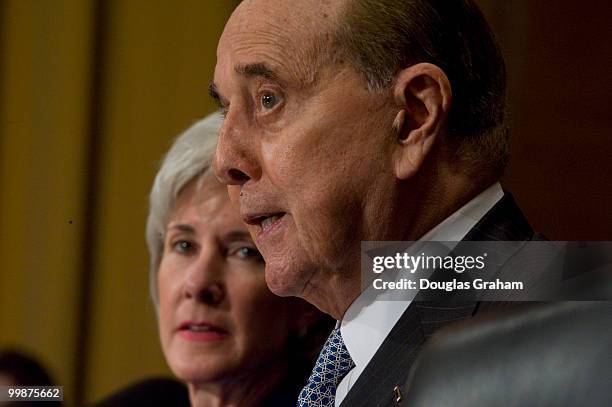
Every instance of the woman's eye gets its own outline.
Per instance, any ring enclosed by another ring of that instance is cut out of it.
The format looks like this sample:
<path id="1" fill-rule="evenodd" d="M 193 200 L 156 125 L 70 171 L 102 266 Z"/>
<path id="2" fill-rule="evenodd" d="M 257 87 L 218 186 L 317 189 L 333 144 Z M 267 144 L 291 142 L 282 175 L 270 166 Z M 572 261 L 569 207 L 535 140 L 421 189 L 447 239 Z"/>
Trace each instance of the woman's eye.
<path id="1" fill-rule="evenodd" d="M 271 109 L 275 107 L 278 103 L 278 99 L 276 95 L 274 93 L 267 91 L 268 92 L 264 92 L 261 96 L 261 104 L 264 109 Z"/>
<path id="2" fill-rule="evenodd" d="M 259 251 L 256 249 L 249 247 L 244 246 L 246 247 L 241 247 L 235 250 L 234 254 L 239 258 L 247 260 L 251 260 L 263 261 L 263 259 Z"/>
<path id="3" fill-rule="evenodd" d="M 173 243 L 173 247 L 177 252 L 182 253 L 186 253 L 190 252 L 193 248 L 193 244 L 189 241 L 185 240 L 180 240 Z"/>

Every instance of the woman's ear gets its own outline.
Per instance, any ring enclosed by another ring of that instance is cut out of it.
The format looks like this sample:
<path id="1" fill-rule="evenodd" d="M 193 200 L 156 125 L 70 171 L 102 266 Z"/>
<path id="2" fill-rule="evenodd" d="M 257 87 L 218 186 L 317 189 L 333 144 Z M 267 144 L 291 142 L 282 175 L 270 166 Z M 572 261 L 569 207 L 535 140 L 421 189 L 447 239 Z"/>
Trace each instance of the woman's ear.
<path id="1" fill-rule="evenodd" d="M 397 145 L 394 154 L 394 166 L 395 174 L 398 179 L 406 179 L 412 177 L 419 169 L 436 141 L 443 137 L 446 130 L 452 95 L 450 83 L 445 73 L 438 66 L 428 63 L 419 63 L 399 72 L 396 76 L 393 92 L 394 102 L 399 109 L 393 123 L 393 129 L 397 138 Z"/>

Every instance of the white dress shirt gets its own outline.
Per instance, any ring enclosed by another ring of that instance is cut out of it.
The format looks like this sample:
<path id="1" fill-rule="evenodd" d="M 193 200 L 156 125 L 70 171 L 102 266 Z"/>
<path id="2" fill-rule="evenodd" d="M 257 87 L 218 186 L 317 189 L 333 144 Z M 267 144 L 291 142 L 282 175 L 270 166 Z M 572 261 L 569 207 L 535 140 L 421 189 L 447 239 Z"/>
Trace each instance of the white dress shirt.
<path id="1" fill-rule="evenodd" d="M 368 287 L 349 307 L 342 319 L 338 323 L 345 344 L 355 366 L 340 382 L 336 391 L 335 406 L 339 406 L 385 339 L 409 305 L 417 291 L 414 290 L 407 291 L 406 299 L 398 300 L 385 300 L 385 296 L 398 295 L 391 290 L 375 294 L 376 301 L 372 301 L 372 286 Z M 499 183 L 495 183 L 447 218 L 423 236 L 419 241 L 460 242 L 477 223 L 503 196 L 503 191 Z"/>

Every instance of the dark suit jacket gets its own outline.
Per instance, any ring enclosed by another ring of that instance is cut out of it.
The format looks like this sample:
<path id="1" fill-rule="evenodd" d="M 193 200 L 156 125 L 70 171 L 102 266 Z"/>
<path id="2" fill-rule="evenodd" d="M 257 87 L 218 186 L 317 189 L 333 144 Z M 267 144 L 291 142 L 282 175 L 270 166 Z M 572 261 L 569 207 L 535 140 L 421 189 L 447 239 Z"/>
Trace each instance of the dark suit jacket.
<path id="1" fill-rule="evenodd" d="M 174 379 L 164 378 L 153 378 L 143 380 L 123 388 L 104 399 L 90 406 L 94 407 L 189 407 L 190 403 L 188 391 L 185 384 Z M 281 383 L 259 403 L 257 407 L 293 407 L 305 378 L 296 374 L 289 377 Z"/>
<path id="2" fill-rule="evenodd" d="M 501 304 L 469 302 L 457 304 L 444 301 L 434 302 L 425 302 L 413 301 L 398 321 L 340 405 L 344 407 L 363 407 L 394 406 L 396 394 L 407 379 L 411 367 L 425 341 L 436 331 L 447 324 L 471 317 L 487 309 L 504 306 Z M 506 193 L 503 197 L 477 224 L 465 237 L 465 241 L 526 241 L 540 238 L 535 233 L 509 193 Z"/>

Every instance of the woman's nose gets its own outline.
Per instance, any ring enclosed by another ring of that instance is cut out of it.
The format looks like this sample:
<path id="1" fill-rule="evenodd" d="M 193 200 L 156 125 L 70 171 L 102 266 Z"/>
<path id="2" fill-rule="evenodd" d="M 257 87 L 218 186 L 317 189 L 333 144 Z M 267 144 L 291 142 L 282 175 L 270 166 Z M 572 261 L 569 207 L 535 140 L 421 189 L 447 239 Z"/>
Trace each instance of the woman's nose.
<path id="1" fill-rule="evenodd" d="M 217 250 L 208 248 L 202 250 L 198 255 L 197 259 L 190 265 L 185 278 L 183 294 L 186 298 L 211 305 L 219 304 L 225 298 L 224 270 L 223 269 L 224 265 L 223 256 Z"/>

